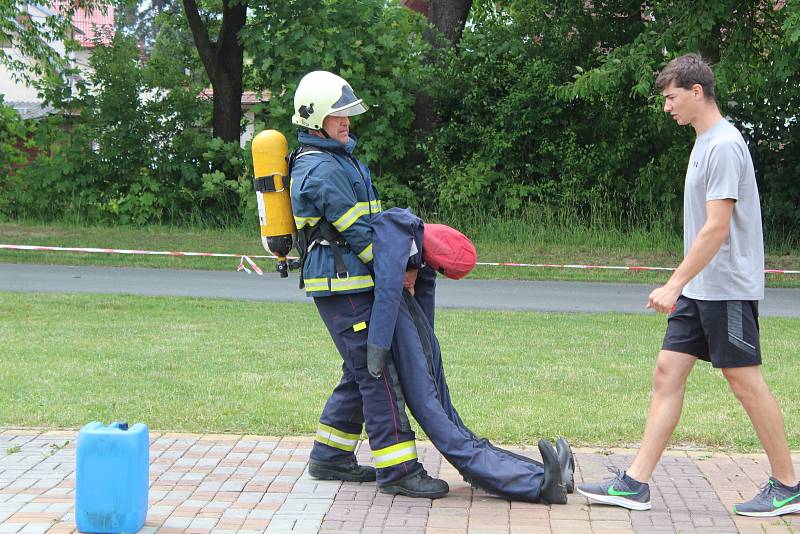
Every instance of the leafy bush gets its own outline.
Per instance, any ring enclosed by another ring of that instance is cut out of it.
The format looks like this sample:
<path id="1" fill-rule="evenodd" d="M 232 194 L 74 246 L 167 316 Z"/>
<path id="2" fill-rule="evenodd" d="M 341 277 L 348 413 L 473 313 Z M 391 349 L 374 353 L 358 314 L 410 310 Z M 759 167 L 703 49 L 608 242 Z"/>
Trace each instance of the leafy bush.
<path id="1" fill-rule="evenodd" d="M 789 233 L 800 224 L 800 186 L 797 181 L 797 172 L 800 167 L 800 152 L 794 148 L 800 141 L 797 111 L 800 107 L 800 3 L 795 1 L 771 3 L 757 2 L 743 3 L 732 0 L 699 0 L 687 11 L 685 2 L 662 0 L 639 7 L 637 29 L 630 39 L 605 48 L 601 54 L 576 62 L 580 69 L 576 79 L 562 87 L 561 95 L 600 105 L 626 94 L 634 97 L 651 95 L 656 71 L 674 57 L 689 52 L 701 52 L 712 64 L 717 80 L 717 101 L 721 110 L 745 135 L 754 161 L 767 226 Z M 693 132 L 672 133 L 649 121 L 639 124 L 634 123 L 631 132 L 640 136 L 658 150 L 657 157 L 631 159 L 631 165 L 644 170 L 643 181 L 657 186 L 658 175 L 679 179 L 684 175 L 685 156 L 677 157 L 681 146 L 690 146 Z M 660 108 L 661 98 L 654 98 L 653 114 Z M 613 2 L 607 8 L 616 9 Z M 679 129 L 670 125 L 672 132 Z M 672 208 L 679 209 L 676 201 Z"/>
<path id="2" fill-rule="evenodd" d="M 246 50 L 245 88 L 271 92 L 270 103 L 256 110 L 256 131 L 267 127 L 281 130 L 294 146 L 296 132 L 290 121 L 296 84 L 310 70 L 323 69 L 342 74 L 372 109 L 353 120 L 352 129 L 359 139 L 358 157 L 369 163 L 387 205 L 411 206 L 442 219 L 480 219 L 524 213 L 549 213 L 581 225 L 679 227 L 683 178 L 694 135 L 690 128 L 678 128 L 663 112 L 653 86 L 655 75 L 671 57 L 697 49 L 714 61 L 720 107 L 746 135 L 754 159 L 768 231 L 792 234 L 800 223 L 800 121 L 800 2 L 742 3 L 735 0 L 697 0 L 690 11 L 678 0 L 647 2 L 476 2 L 459 46 L 433 49 L 424 43 L 425 19 L 396 3 L 377 0 L 289 0 L 285 2 L 250 3 L 248 23 L 240 35 Z M 33 143 L 39 150 L 39 157 L 13 175 L 0 176 L 0 215 L 62 218 L 73 213 L 82 220 L 133 223 L 200 221 L 221 225 L 255 218 L 249 148 L 210 139 L 210 103 L 196 97 L 208 84 L 182 17 L 165 17 L 150 60 L 144 63 L 134 42 L 118 34 L 110 47 L 98 46 L 92 61 L 95 71 L 74 99 L 60 103 L 80 114 L 72 125 L 54 118 L 39 123 Z M 422 139 L 412 130 L 416 92 L 429 93 L 436 113 L 434 130 Z M 17 141 L 29 135 L 19 122 L 4 120 L 0 130 L 0 158 L 18 158 Z"/>
<path id="3" fill-rule="evenodd" d="M 33 132 L 33 127 L 30 121 L 23 121 L 14 109 L 5 105 L 3 101 L 3 95 L 0 95 L 0 218 L 12 212 L 16 201 L 14 193 L 19 185 L 18 169 L 26 164 L 29 158 L 24 148 L 30 145 L 30 138 Z"/>
<path id="4" fill-rule="evenodd" d="M 160 50 L 158 44 L 149 64 L 142 63 L 139 49 L 131 38 L 117 34 L 109 45 L 96 44 L 91 60 L 93 72 L 70 101 L 61 103 L 78 114 L 70 122 L 56 116 L 44 121 L 38 127 L 37 145 L 43 149 L 38 158 L 19 173 L 26 185 L 15 193 L 18 200 L 13 216 L 44 218 L 74 218 L 87 222 L 112 222 L 141 225 L 156 222 L 206 221 L 219 223 L 240 218 L 243 191 L 238 184 L 231 186 L 229 179 L 218 180 L 218 175 L 239 176 L 244 174 L 246 162 L 238 145 L 230 146 L 210 137 L 207 123 L 209 103 L 197 97 L 204 81 L 191 79 L 185 74 L 180 51 L 168 40 L 169 50 Z M 182 55 L 191 54 L 192 48 L 185 48 Z"/>
<path id="5" fill-rule="evenodd" d="M 630 193 L 639 176 L 630 160 L 639 158 L 647 148 L 640 135 L 633 135 L 637 142 L 626 138 L 647 115 L 645 99 L 633 103 L 611 98 L 597 105 L 577 100 L 565 101 L 558 96 L 558 88 L 572 79 L 575 64 L 592 52 L 597 32 L 592 19 L 572 7 L 543 12 L 545 6 L 533 3 L 493 12 L 479 24 L 467 28 L 459 51 L 442 53 L 437 59 L 440 66 L 431 81 L 441 124 L 424 147 L 430 156 L 425 187 L 425 201 L 449 214 L 478 208 L 490 214 L 517 213 L 528 204 L 539 205 L 586 220 L 606 220 L 622 213 L 633 216 L 647 208 Z"/>
<path id="6" fill-rule="evenodd" d="M 679 128 L 661 110 L 662 103 L 653 86 L 655 75 L 672 56 L 699 49 L 715 62 L 720 106 L 749 138 L 763 199 L 765 216 L 773 226 L 789 231 L 800 223 L 800 186 L 796 178 L 800 163 L 800 151 L 792 149 L 800 132 L 796 113 L 800 106 L 800 4 L 794 2 L 767 8 L 765 4 L 704 0 L 687 12 L 685 3 L 667 0 L 643 4 L 619 2 L 594 3 L 512 2 L 491 4 L 484 13 L 473 13 L 476 23 L 467 27 L 458 51 L 448 50 L 437 56 L 436 69 L 426 83 L 435 97 L 439 126 L 424 146 L 429 162 L 417 174 L 426 177 L 418 189 L 426 205 L 450 215 L 478 209 L 491 214 L 516 213 L 522 205 L 542 205 L 587 221 L 623 226 L 667 223 L 676 228 L 680 220 L 683 178 L 694 135 L 692 128 Z"/>

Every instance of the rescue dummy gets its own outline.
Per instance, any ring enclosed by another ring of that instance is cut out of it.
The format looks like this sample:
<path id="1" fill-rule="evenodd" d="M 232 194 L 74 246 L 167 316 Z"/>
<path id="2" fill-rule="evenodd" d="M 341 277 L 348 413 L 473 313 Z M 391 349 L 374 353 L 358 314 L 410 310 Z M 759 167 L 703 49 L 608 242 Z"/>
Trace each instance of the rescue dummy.
<path id="1" fill-rule="evenodd" d="M 465 236 L 442 229 L 441 225 L 425 225 L 409 211 L 394 208 L 375 215 L 372 219 L 375 286 L 375 298 L 369 323 L 368 358 L 370 373 L 379 378 L 389 370 L 397 375 L 408 407 L 433 444 L 470 484 L 488 492 L 508 499 L 555 504 L 566 504 L 566 494 L 573 486 L 574 459 L 565 440 L 559 438 L 556 451 L 547 440 L 540 440 L 539 448 L 544 463 L 503 449 L 477 436 L 464 424 L 451 400 L 442 363 L 441 352 L 434 331 L 435 269 L 453 278 L 464 277 L 475 264 L 474 248 Z M 403 288 L 402 280 L 408 257 L 416 248 L 421 248 L 427 265 L 420 270 L 413 296 Z"/>

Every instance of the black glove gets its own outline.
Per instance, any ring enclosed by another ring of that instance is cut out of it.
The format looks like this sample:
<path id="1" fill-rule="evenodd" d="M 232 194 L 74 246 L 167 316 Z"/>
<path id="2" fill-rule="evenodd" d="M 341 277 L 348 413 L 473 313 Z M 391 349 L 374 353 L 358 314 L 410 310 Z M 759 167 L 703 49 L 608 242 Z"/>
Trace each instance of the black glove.
<path id="1" fill-rule="evenodd" d="M 370 375 L 376 379 L 381 377 L 383 369 L 391 357 L 391 353 L 389 349 L 387 349 L 373 345 L 367 344 L 367 366 Z"/>

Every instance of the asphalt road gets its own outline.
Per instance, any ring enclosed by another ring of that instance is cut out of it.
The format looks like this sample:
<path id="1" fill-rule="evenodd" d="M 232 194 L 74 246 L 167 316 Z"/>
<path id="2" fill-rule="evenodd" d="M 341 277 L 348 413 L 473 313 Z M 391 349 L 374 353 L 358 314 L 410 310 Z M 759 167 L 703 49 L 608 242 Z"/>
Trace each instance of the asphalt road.
<path id="1" fill-rule="evenodd" d="M 73 266 L 59 266 L 16 264 L 0 264 L 0 291 L 116 293 L 145 295 L 182 296 L 292 302 L 310 302 L 303 291 L 298 290 L 296 275 L 292 274 L 288 279 L 280 279 L 277 274 L 270 273 L 260 276 L 239 272 Z M 452 281 L 440 278 L 437 291 L 437 306 L 448 308 L 465 308 L 565 312 L 598 312 L 655 313 L 645 308 L 647 296 L 654 286 L 632 284 L 475 280 Z M 760 305 L 761 316 L 800 317 L 800 289 L 767 289 L 766 299 Z"/>

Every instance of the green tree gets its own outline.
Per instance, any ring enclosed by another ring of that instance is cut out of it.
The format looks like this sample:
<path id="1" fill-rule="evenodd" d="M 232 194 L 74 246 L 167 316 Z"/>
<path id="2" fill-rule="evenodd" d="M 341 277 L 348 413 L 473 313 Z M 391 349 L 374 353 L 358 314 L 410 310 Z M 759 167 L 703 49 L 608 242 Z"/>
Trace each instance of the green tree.
<path id="1" fill-rule="evenodd" d="M 597 42 L 625 42 L 640 22 L 637 17 L 625 17 L 620 5 L 605 5 L 605 18 L 587 10 L 583 3 L 516 2 L 473 13 L 481 19 L 466 29 L 459 48 L 440 60 L 441 66 L 429 85 L 441 125 L 424 145 L 431 165 L 423 188 L 428 205 L 458 214 L 478 206 L 486 213 L 515 212 L 529 203 L 543 205 L 587 219 L 635 218 L 646 210 L 641 200 L 651 194 L 631 162 L 641 160 L 653 148 L 635 135 L 641 125 L 660 119 L 641 106 L 631 104 L 625 94 L 619 102 L 609 95 L 600 105 L 586 100 L 559 100 L 556 89 L 572 80 L 575 66 L 596 55 Z"/>
<path id="2" fill-rule="evenodd" d="M 208 83 L 202 63 L 193 43 L 184 39 L 188 23 L 183 17 L 164 17 L 148 61 L 142 61 L 141 52 L 131 36 L 118 33 L 108 47 L 98 42 L 92 61 L 93 69 L 71 102 L 79 117 L 70 131 L 59 128 L 57 117 L 40 123 L 36 141 L 45 151 L 24 170 L 26 186 L 16 191 L 15 216 L 58 217 L 75 212 L 83 220 L 143 224 L 156 221 L 240 222 L 242 216 L 254 213 L 251 175 L 246 171 L 249 159 L 237 142 L 228 144 L 208 130 L 211 106 L 197 95 Z M 272 101 L 259 114 L 264 124 L 282 129 L 293 143 L 295 130 L 290 121 L 294 88 L 304 73 L 319 68 L 333 70 L 347 77 L 372 107 L 368 121 L 353 126 L 356 132 L 365 134 L 358 154 L 371 162 L 385 195 L 409 200 L 411 192 L 399 184 L 412 116 L 413 90 L 419 82 L 417 72 L 423 22 L 419 16 L 398 6 L 387 8 L 379 1 L 363 1 L 326 2 L 324 14 L 309 25 L 297 17 L 297 8 L 309 15 L 315 11 L 314 2 L 296 2 L 273 10 L 253 13 L 252 33 L 241 33 L 251 62 L 246 79 L 250 89 L 272 91 Z M 55 197 L 40 192 L 57 191 Z M 275 30 L 282 40 L 271 37 Z"/>
<path id="3" fill-rule="evenodd" d="M 652 88 L 656 73 L 672 57 L 697 49 L 715 61 L 721 106 L 750 140 L 768 218 L 786 229 L 797 227 L 799 198 L 796 178 L 800 151 L 791 149 L 797 143 L 798 75 L 798 2 L 693 2 L 691 9 L 677 1 L 649 2 L 643 5 L 615 0 L 601 3 L 534 1 L 477 4 L 457 51 L 447 51 L 426 87 L 432 93 L 439 124 L 424 146 L 430 164 L 419 172 L 427 205 L 457 214 L 474 210 L 476 205 L 491 213 L 517 209 L 529 204 L 542 205 L 582 218 L 622 224 L 679 223 L 682 182 L 693 132 L 679 128 L 661 111 L 662 102 Z"/>
<path id="4" fill-rule="evenodd" d="M 116 30 L 128 35 L 132 35 L 135 39 L 143 44 L 145 49 L 149 51 L 153 48 L 156 39 L 162 28 L 170 23 L 171 19 L 182 16 L 182 5 L 180 0 L 115 0 L 115 16 Z"/>
<path id="5" fill-rule="evenodd" d="M 412 195 L 400 177 L 409 170 L 404 160 L 411 143 L 414 94 L 421 81 L 419 59 L 425 49 L 422 36 L 425 25 L 422 17 L 394 3 L 387 4 L 381 0 L 290 0 L 252 7 L 251 20 L 241 34 L 247 50 L 246 86 L 254 89 L 270 91 L 271 99 L 266 108 L 266 126 L 283 131 L 293 144 L 296 130 L 291 124 L 294 91 L 302 76 L 313 70 L 329 70 L 339 74 L 349 81 L 358 95 L 372 108 L 365 117 L 355 117 L 351 129 L 359 139 L 359 157 L 369 163 L 375 175 L 383 177 L 378 183 L 384 193 L 402 203 L 410 203 Z"/>
<path id="6" fill-rule="evenodd" d="M 197 97 L 207 80 L 195 74 L 202 70 L 194 46 L 179 38 L 185 30 L 180 20 L 163 21 L 147 64 L 142 63 L 139 50 L 131 37 L 117 35 L 111 45 L 98 47 L 92 59 L 94 72 L 80 100 L 81 122 L 72 139 L 92 147 L 85 158 L 77 151 L 73 152 L 73 160 L 82 160 L 86 175 L 96 177 L 92 189 L 101 192 L 98 202 L 103 216 L 138 224 L 156 221 L 184 221 L 199 217 L 209 222 L 238 217 L 241 201 L 237 178 L 242 175 L 243 159 L 237 142 L 233 150 L 218 139 L 213 141 L 206 126 L 210 115 L 208 103 Z M 216 169 L 224 169 L 232 178 L 217 175 Z"/>
<path id="7" fill-rule="evenodd" d="M 642 21 L 626 41 L 598 47 L 596 56 L 576 64 L 578 71 L 576 78 L 561 89 L 560 95 L 567 99 L 579 98 L 600 105 L 625 95 L 632 106 L 648 103 L 656 114 L 662 102 L 653 95 L 655 74 L 671 59 L 684 53 L 698 51 L 711 61 L 717 80 L 717 99 L 722 111 L 743 131 L 752 152 L 768 221 L 785 229 L 795 228 L 800 221 L 800 185 L 796 179 L 800 164 L 800 126 L 797 115 L 800 104 L 800 1 L 772 1 L 698 0 L 688 7 L 685 2 L 668 0 L 649 2 L 641 9 Z M 660 156 L 677 150 L 667 137 L 667 144 L 651 135 L 658 132 L 651 130 L 647 136 L 664 148 L 638 165 L 643 169 L 673 169 L 672 179 L 678 181 L 684 174 Z"/>
<path id="8" fill-rule="evenodd" d="M 213 9 L 201 10 L 196 0 L 183 0 L 184 11 L 199 55 L 202 61 L 213 89 L 213 114 L 212 121 L 214 137 L 218 137 L 227 142 L 236 142 L 240 139 L 241 125 L 241 98 L 243 87 L 243 74 L 244 46 L 239 35 L 246 23 L 248 0 L 222 0 L 221 7 L 217 6 Z"/>
<path id="9" fill-rule="evenodd" d="M 464 30 L 472 9 L 473 0 L 429 0 L 426 15 L 429 25 L 423 35 L 432 51 L 444 48 L 448 52 L 450 47 L 457 48 L 462 38 Z M 431 133 L 436 126 L 435 120 L 437 115 L 434 108 L 434 101 L 432 96 L 426 88 L 426 84 L 420 84 L 415 93 L 414 116 L 413 128 L 416 133 L 423 136 Z M 424 62 L 432 72 L 437 70 L 438 54 L 431 52 L 424 57 Z M 412 160 L 418 165 L 426 156 L 418 150 L 412 152 Z M 494 5 L 480 5 L 478 9 L 478 17 L 487 10 L 492 10 Z"/>

